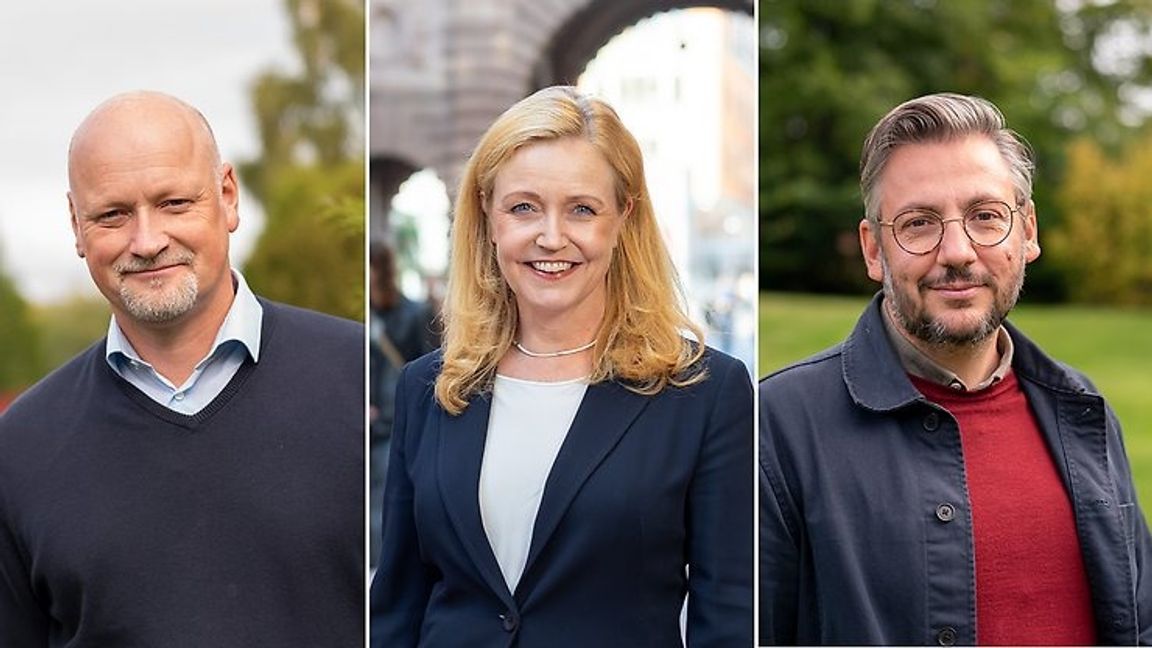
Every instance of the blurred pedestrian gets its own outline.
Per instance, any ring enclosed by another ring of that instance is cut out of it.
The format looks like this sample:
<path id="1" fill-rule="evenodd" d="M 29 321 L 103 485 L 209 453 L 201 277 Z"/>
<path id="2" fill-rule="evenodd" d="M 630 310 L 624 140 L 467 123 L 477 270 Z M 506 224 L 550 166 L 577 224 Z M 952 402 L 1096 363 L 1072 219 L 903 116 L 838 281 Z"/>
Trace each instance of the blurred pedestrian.
<path id="1" fill-rule="evenodd" d="M 370 279 L 369 367 L 370 441 L 370 512 L 371 528 L 370 565 L 375 565 L 379 554 L 380 512 L 393 422 L 395 389 L 400 372 L 406 363 L 439 347 L 438 336 L 434 329 L 434 311 L 427 304 L 409 299 L 398 287 L 393 249 L 382 241 L 371 244 L 369 255 Z"/>

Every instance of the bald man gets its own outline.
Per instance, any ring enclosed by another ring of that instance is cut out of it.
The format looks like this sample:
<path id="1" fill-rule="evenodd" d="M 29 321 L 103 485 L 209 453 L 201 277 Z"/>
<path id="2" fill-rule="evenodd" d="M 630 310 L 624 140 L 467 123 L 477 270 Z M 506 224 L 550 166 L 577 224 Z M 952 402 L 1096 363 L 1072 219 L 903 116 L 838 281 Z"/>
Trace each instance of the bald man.
<path id="1" fill-rule="evenodd" d="M 363 642 L 363 326 L 258 298 L 229 263 L 229 236 L 238 226 L 238 186 L 232 166 L 222 162 L 209 124 L 196 109 L 171 96 L 141 91 L 115 97 L 96 108 L 75 131 L 68 154 L 69 206 L 76 250 L 113 312 L 107 336 L 23 394 L 0 420 L 0 646 L 196 647 L 357 646 Z"/>

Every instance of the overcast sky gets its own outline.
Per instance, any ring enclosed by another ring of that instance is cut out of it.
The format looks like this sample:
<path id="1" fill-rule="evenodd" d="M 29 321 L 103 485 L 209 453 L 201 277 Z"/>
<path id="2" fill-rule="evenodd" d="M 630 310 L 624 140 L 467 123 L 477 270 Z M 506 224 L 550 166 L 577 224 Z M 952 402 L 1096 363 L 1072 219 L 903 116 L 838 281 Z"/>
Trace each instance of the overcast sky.
<path id="1" fill-rule="evenodd" d="M 152 0 L 105 0 L 98 3 L 0 2 L 0 263 L 27 300 L 53 301 L 74 293 L 95 295 L 84 262 L 75 256 L 67 209 L 66 149 L 72 131 L 92 108 L 114 93 L 150 88 L 175 95 L 198 107 L 212 124 L 225 160 L 235 161 L 255 156 L 259 146 L 248 100 L 248 86 L 257 74 L 268 67 L 295 70 L 295 57 L 281 0 L 186 0 L 159 2 Z M 245 200 L 242 187 L 241 228 L 233 237 L 233 262 L 238 265 L 252 245 L 263 218 L 255 204 Z"/>

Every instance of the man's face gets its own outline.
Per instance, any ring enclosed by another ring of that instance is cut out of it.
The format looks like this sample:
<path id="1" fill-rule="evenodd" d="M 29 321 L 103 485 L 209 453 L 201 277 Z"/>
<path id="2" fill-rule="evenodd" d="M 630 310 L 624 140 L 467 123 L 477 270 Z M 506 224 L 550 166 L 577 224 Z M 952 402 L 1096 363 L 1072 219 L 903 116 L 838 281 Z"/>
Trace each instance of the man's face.
<path id="1" fill-rule="evenodd" d="M 205 127 L 187 110 L 162 103 L 139 102 L 127 106 L 113 107 L 87 122 L 74 141 L 71 155 L 69 201 L 77 252 L 85 258 L 94 282 L 111 305 L 120 322 L 165 326 L 195 319 L 195 314 L 230 303 L 232 291 L 228 257 L 228 235 L 238 227 L 236 182 L 231 166 L 218 164 Z"/>
<path id="2" fill-rule="evenodd" d="M 1030 202 L 1014 215 L 1011 233 L 1002 243 L 989 247 L 976 246 L 968 237 L 960 220 L 946 223 L 939 247 L 924 255 L 912 255 L 897 246 L 890 227 L 880 227 L 879 242 L 875 235 L 876 224 L 865 218 L 858 229 L 870 279 L 883 283 L 886 308 L 896 322 L 912 337 L 930 345 L 955 347 L 979 343 L 994 333 L 1017 300 L 1025 275 L 1025 265 L 1039 256 L 1034 207 Z M 961 218 L 969 207 L 982 201 L 995 200 L 1016 206 L 1017 200 L 1009 168 L 991 139 L 977 135 L 949 141 L 903 145 L 894 150 L 879 180 L 880 220 L 887 222 L 904 210 L 929 209 L 947 220 Z"/>

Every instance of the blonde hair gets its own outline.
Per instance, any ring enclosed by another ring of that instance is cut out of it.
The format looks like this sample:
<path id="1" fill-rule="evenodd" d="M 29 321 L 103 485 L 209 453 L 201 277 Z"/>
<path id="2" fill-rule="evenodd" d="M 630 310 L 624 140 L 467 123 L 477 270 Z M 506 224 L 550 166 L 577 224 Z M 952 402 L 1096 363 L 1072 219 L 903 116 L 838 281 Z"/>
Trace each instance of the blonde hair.
<path id="1" fill-rule="evenodd" d="M 559 86 L 542 89 L 511 107 L 484 134 L 465 167 L 456 200 L 451 237 L 451 259 L 444 310 L 443 363 L 435 385 L 436 399 L 448 413 L 460 414 L 473 396 L 489 391 L 498 363 L 511 347 L 519 321 L 514 295 L 497 267 L 495 246 L 490 239 L 482 200 L 492 195 L 496 174 L 518 149 L 536 142 L 577 136 L 595 145 L 615 172 L 617 205 L 622 211 L 631 203 L 631 211 L 625 216 L 606 278 L 606 309 L 595 338 L 592 383 L 618 378 L 635 393 L 654 394 L 669 386 L 680 387 L 702 381 L 707 374 L 700 360 L 704 352 L 702 330 L 688 319 L 683 306 L 683 292 L 659 230 L 645 182 L 640 147 L 613 109 L 603 101 L 583 96 L 574 87 Z M 690 331 L 696 343 L 683 338 L 683 331 Z"/>

